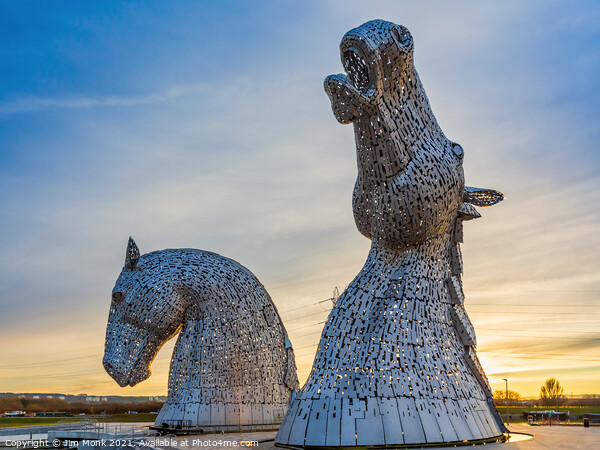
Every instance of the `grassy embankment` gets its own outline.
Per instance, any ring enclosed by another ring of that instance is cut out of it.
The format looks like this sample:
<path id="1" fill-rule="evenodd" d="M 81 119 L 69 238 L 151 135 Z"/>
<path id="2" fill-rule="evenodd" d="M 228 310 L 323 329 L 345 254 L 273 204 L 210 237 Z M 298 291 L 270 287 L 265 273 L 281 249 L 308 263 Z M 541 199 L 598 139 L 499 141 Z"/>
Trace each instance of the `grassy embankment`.
<path id="1" fill-rule="evenodd" d="M 571 422 L 581 422 L 582 420 L 581 416 L 586 413 L 600 413 L 600 406 L 592 407 L 580 407 L 576 406 L 558 407 L 535 407 L 509 406 L 509 413 L 512 417 L 510 418 L 511 423 L 523 422 L 527 422 L 527 418 L 523 417 L 523 412 L 553 410 L 559 412 L 564 411 L 568 411 L 571 418 Z M 498 410 L 503 417 L 506 413 L 506 406 L 497 406 Z M 517 418 L 514 417 L 516 415 L 520 416 Z"/>
<path id="2" fill-rule="evenodd" d="M 576 406 L 556 407 L 533 407 L 513 406 L 509 406 L 509 414 L 520 414 L 525 411 L 540 411 L 553 410 L 558 412 L 565 411 L 569 411 L 571 415 L 581 415 L 587 413 L 600 413 L 600 406 L 592 407 L 580 407 Z M 506 406 L 497 406 L 498 411 L 503 415 L 506 411 Z"/>
<path id="3" fill-rule="evenodd" d="M 117 414 L 106 416 L 84 416 L 62 417 L 0 417 L 0 428 L 19 427 L 49 425 L 68 422 L 82 421 L 86 419 L 91 419 L 100 422 L 154 422 L 157 415 L 150 413 L 139 413 L 137 414 Z"/>
<path id="4" fill-rule="evenodd" d="M 79 421 L 87 419 L 97 420 L 99 422 L 122 422 L 126 423 L 137 422 L 154 422 L 156 418 L 156 414 L 148 413 L 139 413 L 137 414 L 117 414 L 106 416 L 94 416 L 54 417 L 0 417 L 0 428 L 17 427 L 58 424 L 70 421 Z M 565 411 L 569 411 L 572 416 L 580 416 L 586 413 L 600 413 L 600 407 L 578 407 L 574 406 L 568 407 L 533 407 L 511 406 L 509 409 L 509 415 L 520 415 L 522 418 L 522 411 L 541 411 L 546 410 Z M 503 416 L 507 409 L 502 406 L 498 406 L 499 411 Z M 511 423 L 517 420 L 511 418 Z M 518 421 L 526 420 L 519 418 Z"/>

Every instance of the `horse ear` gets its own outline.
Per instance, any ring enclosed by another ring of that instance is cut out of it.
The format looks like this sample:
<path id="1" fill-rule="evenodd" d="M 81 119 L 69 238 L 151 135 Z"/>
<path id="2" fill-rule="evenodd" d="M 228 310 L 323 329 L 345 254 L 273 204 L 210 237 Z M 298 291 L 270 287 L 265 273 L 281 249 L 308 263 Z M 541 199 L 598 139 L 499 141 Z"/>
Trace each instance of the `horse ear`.
<path id="1" fill-rule="evenodd" d="M 130 271 L 134 270 L 137 266 L 138 261 L 140 257 L 140 253 L 138 248 L 134 240 L 130 236 L 128 242 L 126 251 L 126 255 L 124 269 Z"/>
<path id="2" fill-rule="evenodd" d="M 504 199 L 504 195 L 500 192 L 492 189 L 478 188 L 465 186 L 463 201 L 473 204 L 473 205 L 485 207 L 494 205 Z"/>

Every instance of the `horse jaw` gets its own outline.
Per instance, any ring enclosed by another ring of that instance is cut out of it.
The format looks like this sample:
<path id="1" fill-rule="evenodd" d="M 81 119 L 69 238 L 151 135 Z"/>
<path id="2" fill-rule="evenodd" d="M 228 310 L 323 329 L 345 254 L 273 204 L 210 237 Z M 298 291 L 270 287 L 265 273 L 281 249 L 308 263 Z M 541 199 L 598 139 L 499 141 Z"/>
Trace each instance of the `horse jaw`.
<path id="1" fill-rule="evenodd" d="M 132 387 L 147 379 L 151 376 L 151 371 L 149 365 L 145 364 L 144 363 L 143 367 L 134 369 L 134 370 L 130 375 L 126 382 L 125 386 L 129 386 Z"/>
<path id="2" fill-rule="evenodd" d="M 121 387 L 131 386 L 132 387 L 147 379 L 151 376 L 151 371 L 149 365 L 149 363 L 142 360 L 138 361 L 131 370 L 116 370 L 114 360 L 113 361 L 108 354 L 103 357 L 103 364 L 104 368 L 111 378 Z"/>
<path id="3" fill-rule="evenodd" d="M 158 350 L 158 345 L 150 339 L 142 337 L 134 340 L 138 342 L 137 348 L 142 349 L 141 354 L 135 355 L 135 349 L 125 348 L 112 342 L 106 346 L 103 361 L 104 368 L 111 378 L 121 387 L 134 386 L 147 379 L 151 376 L 150 366 Z"/>

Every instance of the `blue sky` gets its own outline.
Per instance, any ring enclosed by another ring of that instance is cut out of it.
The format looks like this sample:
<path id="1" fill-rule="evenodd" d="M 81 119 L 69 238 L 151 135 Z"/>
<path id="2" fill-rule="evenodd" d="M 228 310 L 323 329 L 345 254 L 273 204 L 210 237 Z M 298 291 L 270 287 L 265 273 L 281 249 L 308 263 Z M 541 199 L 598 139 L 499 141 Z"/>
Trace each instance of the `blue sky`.
<path id="1" fill-rule="evenodd" d="M 0 370 L 0 391 L 122 392 L 101 369 L 100 358 L 111 289 L 122 266 L 127 237 L 133 235 L 143 252 L 164 248 L 193 247 L 214 251 L 237 260 L 252 270 L 267 287 L 282 314 L 295 347 L 301 376 L 308 374 L 326 311 L 315 303 L 330 296 L 334 286 L 346 286 L 363 264 L 369 244 L 354 228 L 350 199 L 356 171 L 353 132 L 335 121 L 321 83 L 326 75 L 342 71 L 337 47 L 345 31 L 373 18 L 383 18 L 408 26 L 415 39 L 415 63 L 445 135 L 464 146 L 467 184 L 504 191 L 507 201 L 483 211 L 483 218 L 467 225 L 463 249 L 468 310 L 478 332 L 480 356 L 494 386 L 507 376 L 517 391 L 534 396 L 546 377 L 558 376 L 569 393 L 600 392 L 600 274 L 600 214 L 598 210 L 600 151 L 600 6 L 595 2 L 538 1 L 454 2 L 362 1 L 178 2 L 0 2 L 0 289 L 0 357 L 11 369 Z M 142 394 L 165 393 L 169 351 L 167 346 L 154 364 L 154 377 L 129 391 Z"/>

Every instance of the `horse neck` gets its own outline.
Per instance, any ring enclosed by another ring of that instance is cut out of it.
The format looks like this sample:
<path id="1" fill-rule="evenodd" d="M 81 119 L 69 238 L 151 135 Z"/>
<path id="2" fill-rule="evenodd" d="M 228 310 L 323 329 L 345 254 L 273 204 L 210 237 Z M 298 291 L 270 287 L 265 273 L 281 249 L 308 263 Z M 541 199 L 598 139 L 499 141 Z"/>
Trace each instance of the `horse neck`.
<path id="1" fill-rule="evenodd" d="M 200 351 L 203 328 L 202 314 L 197 304 L 188 305 L 173 352 L 169 372 L 168 394 L 170 400 L 179 401 L 183 400 L 182 396 L 186 395 L 185 387 L 191 387 L 189 378 L 190 374 L 197 370 L 201 363 L 201 355 Z"/>
<path id="2" fill-rule="evenodd" d="M 446 233 L 439 236 L 431 238 L 417 245 L 403 248 L 392 248 L 384 246 L 377 241 L 373 240 L 367 261 L 363 270 L 372 270 L 387 275 L 401 273 L 409 277 L 425 276 L 430 277 L 434 274 L 444 279 L 450 275 L 450 262 L 452 242 L 451 233 Z"/>
<path id="3" fill-rule="evenodd" d="M 191 373 L 198 369 L 201 363 L 201 355 L 199 350 L 201 343 L 203 327 L 202 300 L 203 290 L 205 283 L 200 277 L 187 274 L 184 269 L 178 272 L 171 272 L 168 278 L 178 280 L 174 288 L 180 298 L 179 304 L 183 308 L 183 312 L 176 342 L 173 350 L 169 372 L 168 393 L 169 401 L 185 401 L 186 390 L 184 386 L 189 385 L 189 378 Z"/>

